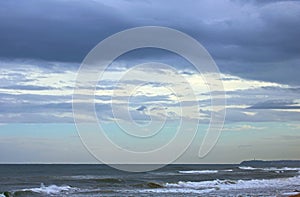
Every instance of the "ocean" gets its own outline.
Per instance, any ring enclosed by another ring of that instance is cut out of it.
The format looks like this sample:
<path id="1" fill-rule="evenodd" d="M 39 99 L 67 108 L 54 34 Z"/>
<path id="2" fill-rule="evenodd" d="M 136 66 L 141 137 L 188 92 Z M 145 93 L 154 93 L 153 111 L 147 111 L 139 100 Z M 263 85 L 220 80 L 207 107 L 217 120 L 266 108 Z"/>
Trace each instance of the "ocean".
<path id="1" fill-rule="evenodd" d="M 0 165 L 0 197 L 9 196 L 67 196 L 82 197 L 107 196 L 289 196 L 295 194 L 300 193 L 300 167 L 291 167 L 287 166 L 283 167 L 262 167 L 256 168 L 247 166 L 235 165 L 169 165 L 154 171 L 139 173 L 132 173 L 120 171 L 105 165 L 90 165 L 32 164 L 18 164 L 14 165 L 10 164 Z"/>

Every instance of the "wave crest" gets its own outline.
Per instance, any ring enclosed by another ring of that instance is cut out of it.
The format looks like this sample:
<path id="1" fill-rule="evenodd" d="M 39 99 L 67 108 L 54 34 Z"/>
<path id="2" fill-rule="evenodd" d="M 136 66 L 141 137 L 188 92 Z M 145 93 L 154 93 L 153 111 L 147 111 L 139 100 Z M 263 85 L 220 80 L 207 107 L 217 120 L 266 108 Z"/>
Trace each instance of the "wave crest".
<path id="1" fill-rule="evenodd" d="M 20 190 L 25 192 L 28 191 L 29 191 L 37 193 L 42 193 L 50 195 L 51 194 L 58 194 L 62 192 L 66 192 L 71 190 L 75 190 L 77 189 L 70 186 L 66 185 L 61 186 L 53 185 L 46 186 L 42 183 L 41 182 L 41 186 L 37 188 L 32 188 Z"/>
<path id="2" fill-rule="evenodd" d="M 188 171 L 179 171 L 179 173 L 186 174 L 211 174 L 218 173 L 218 170 L 190 170 Z"/>

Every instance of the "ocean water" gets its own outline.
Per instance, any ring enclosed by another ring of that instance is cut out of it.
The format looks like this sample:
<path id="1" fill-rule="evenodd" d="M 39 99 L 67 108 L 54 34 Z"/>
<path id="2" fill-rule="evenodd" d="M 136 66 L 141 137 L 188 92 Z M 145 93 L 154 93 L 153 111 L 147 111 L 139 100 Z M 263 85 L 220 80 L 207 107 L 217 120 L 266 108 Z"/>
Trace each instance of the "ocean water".
<path id="1" fill-rule="evenodd" d="M 11 196 L 73 196 L 77 197 L 110 196 L 287 196 L 300 193 L 300 167 L 291 167 L 287 166 L 281 167 L 264 167 L 256 168 L 248 166 L 230 165 L 170 165 L 154 171 L 139 173 L 132 173 L 120 171 L 104 165 L 30 165 L 25 165 L 0 165 L 0 196 L 2 197 L 9 194 Z"/>

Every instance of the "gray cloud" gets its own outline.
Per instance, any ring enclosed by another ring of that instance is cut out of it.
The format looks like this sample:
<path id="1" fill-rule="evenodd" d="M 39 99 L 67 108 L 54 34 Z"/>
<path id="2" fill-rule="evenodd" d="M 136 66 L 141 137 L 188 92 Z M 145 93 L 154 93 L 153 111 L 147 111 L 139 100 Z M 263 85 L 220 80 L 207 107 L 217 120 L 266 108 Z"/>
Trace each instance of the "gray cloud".
<path id="1" fill-rule="evenodd" d="M 293 101 L 281 100 L 269 100 L 267 101 L 258 103 L 248 108 L 251 109 L 300 109 L 300 106 L 296 105 L 295 107 L 295 104 L 300 104 L 298 103 Z"/>
<path id="2" fill-rule="evenodd" d="M 147 107 L 145 106 L 141 106 L 136 109 L 138 111 L 143 111 L 147 109 Z"/>
<path id="3" fill-rule="evenodd" d="M 1 29 L 0 43 L 1 41 L 0 54 L 2 57 L 15 58 L 25 58 L 68 61 L 81 61 L 83 58 L 92 47 L 104 38 L 129 26 L 122 16 L 118 14 L 111 8 L 97 2 L 91 1 L 87 1 L 83 3 L 79 1 L 45 1 L 31 0 L 26 2 L 14 1 L 6 2 L 4 1 L 0 3 L 0 19 Z"/>
<path id="4" fill-rule="evenodd" d="M 0 56 L 7 58 L 21 58 L 44 59 L 54 61 L 73 61 L 80 62 L 90 49 L 103 39 L 112 34 L 127 28 L 144 25 L 161 25 L 175 28 L 183 31 L 198 39 L 205 46 L 215 59 L 223 72 L 234 73 L 246 78 L 263 80 L 296 85 L 300 84 L 297 72 L 300 64 L 300 48 L 299 44 L 300 25 L 300 3 L 296 1 L 246 1 L 220 1 L 217 6 L 213 6 L 207 1 L 196 2 L 190 1 L 183 3 L 149 1 L 143 2 L 131 1 L 103 2 L 93 1 L 41 1 L 33 0 L 21 2 L 12 0 L 8 2 L 4 1 L 0 2 L 0 22 L 2 29 L 0 33 Z M 165 59 L 163 54 L 149 52 L 138 57 L 143 58 L 149 56 Z"/>
<path id="5" fill-rule="evenodd" d="M 299 112 L 276 111 L 269 109 L 263 109 L 265 110 L 257 109 L 255 110 L 235 109 L 230 108 L 226 110 L 226 122 L 230 123 L 231 122 L 276 122 L 276 121 L 280 122 L 295 121 L 299 121 L 300 119 Z M 244 113 L 246 112 L 253 112 L 256 114 L 252 115 L 248 115 Z"/>
<path id="6" fill-rule="evenodd" d="M 47 86 L 42 86 L 26 85 L 12 85 L 10 86 L 2 86 L 2 87 L 0 86 L 1 89 L 5 89 L 18 90 L 51 90 L 55 88 Z"/>

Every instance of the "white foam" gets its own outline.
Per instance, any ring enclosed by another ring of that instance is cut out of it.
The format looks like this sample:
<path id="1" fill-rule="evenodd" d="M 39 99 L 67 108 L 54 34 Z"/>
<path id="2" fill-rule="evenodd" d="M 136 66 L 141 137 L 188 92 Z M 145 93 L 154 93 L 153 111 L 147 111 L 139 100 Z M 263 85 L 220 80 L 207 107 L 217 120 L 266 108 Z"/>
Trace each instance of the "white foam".
<path id="1" fill-rule="evenodd" d="M 248 166 L 240 166 L 239 169 L 246 170 L 256 170 L 259 168 L 255 168 Z"/>
<path id="2" fill-rule="evenodd" d="M 283 195 L 289 195 L 287 196 L 295 195 L 299 194 L 299 192 L 285 192 L 287 193 L 283 193 Z"/>
<path id="3" fill-rule="evenodd" d="M 75 176 L 67 176 L 63 177 L 63 179 L 68 178 L 76 180 L 80 180 L 91 179 L 111 179 L 109 178 L 113 179 L 112 177 L 99 175 L 77 175 Z"/>
<path id="4" fill-rule="evenodd" d="M 43 184 L 41 184 L 41 186 L 37 188 L 24 189 L 21 191 L 30 191 L 38 193 L 53 194 L 58 194 L 62 192 L 65 192 L 73 189 L 76 189 L 66 185 L 65 186 L 61 186 L 53 185 L 46 186 Z"/>
<path id="5" fill-rule="evenodd" d="M 179 173 L 186 174 L 209 174 L 218 173 L 218 170 L 191 170 L 189 171 L 179 171 Z"/>
<path id="6" fill-rule="evenodd" d="M 300 168 L 283 167 L 281 168 L 272 167 L 266 168 L 256 168 L 248 166 L 240 166 L 239 169 L 246 170 L 257 170 L 270 171 L 274 171 L 278 173 L 280 173 L 284 171 L 300 171 Z"/>
<path id="7" fill-rule="evenodd" d="M 226 169 L 228 170 L 223 170 L 227 172 L 232 172 L 234 170 L 230 169 Z"/>
<path id="8" fill-rule="evenodd" d="M 180 188 L 201 189 L 210 189 L 214 188 L 220 190 L 242 189 L 264 188 L 271 187 L 283 187 L 287 186 L 296 185 L 296 186 L 300 184 L 300 176 L 296 176 L 298 177 L 285 178 L 271 179 L 263 179 L 243 180 L 239 180 L 235 181 L 229 180 L 215 180 L 211 181 L 191 182 L 185 182 L 181 181 L 177 183 L 167 183 L 166 186 L 168 188 Z"/>
<path id="9" fill-rule="evenodd" d="M 267 171 L 300 171 L 300 168 L 294 168 L 288 167 L 278 168 L 272 167 L 270 168 L 262 168 L 262 170 Z"/>
<path id="10" fill-rule="evenodd" d="M 199 194 L 209 193 L 216 190 L 212 188 L 210 189 L 205 189 L 201 190 L 188 188 L 160 188 L 158 189 L 152 189 L 138 190 L 138 192 L 147 193 L 181 193 L 188 194 L 190 193 Z"/>
<path id="11" fill-rule="evenodd" d="M 7 197 L 3 194 L 4 193 L 0 194 L 0 197 Z"/>
<path id="12" fill-rule="evenodd" d="M 207 181 L 195 182 L 187 181 L 189 182 L 180 181 L 177 183 L 167 183 L 165 186 L 168 188 L 183 188 L 198 189 L 213 188 L 219 185 L 221 181 L 219 180 L 215 180 L 211 181 Z"/>
<path id="13" fill-rule="evenodd" d="M 67 176 L 67 178 L 76 179 L 80 180 L 85 179 L 93 179 L 102 178 L 102 176 L 87 175 L 78 175 L 74 176 Z M 64 176 L 63 178 L 65 178 Z"/>

